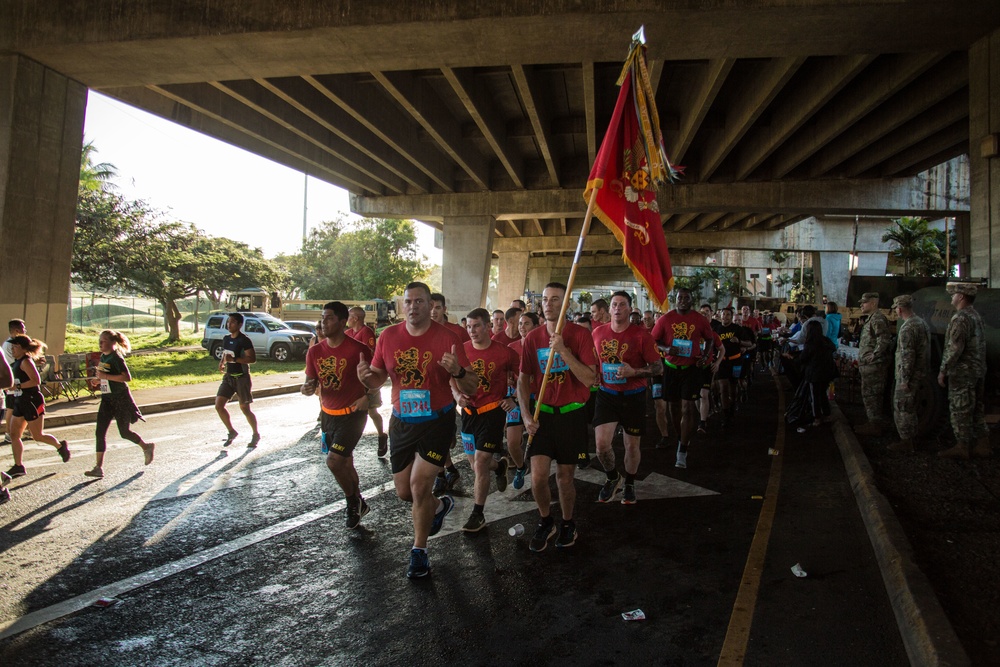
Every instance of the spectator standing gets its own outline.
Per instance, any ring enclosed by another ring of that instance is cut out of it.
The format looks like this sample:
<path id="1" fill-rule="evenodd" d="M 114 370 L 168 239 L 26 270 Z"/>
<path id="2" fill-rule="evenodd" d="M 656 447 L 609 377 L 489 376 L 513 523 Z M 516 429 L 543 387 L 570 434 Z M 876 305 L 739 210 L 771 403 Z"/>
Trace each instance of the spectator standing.
<path id="1" fill-rule="evenodd" d="M 954 447 L 939 452 L 939 456 L 946 458 L 968 459 L 971 451 L 972 455 L 985 458 L 990 456 L 989 436 L 984 413 L 984 386 L 986 371 L 986 351 L 985 328 L 981 317 L 974 307 L 977 289 L 975 284 L 953 282 L 948 284 L 946 289 L 951 295 L 951 302 L 956 311 L 950 321 L 945 337 L 945 348 L 938 377 L 939 386 L 948 388 L 949 407 L 951 423 L 957 442 Z"/>
<path id="2" fill-rule="evenodd" d="M 913 312 L 912 296 L 904 294 L 896 297 L 893 304 L 899 318 L 895 359 L 895 387 L 893 399 L 893 416 L 900 439 L 887 446 L 890 451 L 903 452 L 912 452 L 914 448 L 913 440 L 918 435 L 918 419 L 916 398 L 923 392 L 927 378 L 929 363 L 929 330 L 925 321 Z"/>
<path id="3" fill-rule="evenodd" d="M 868 317 L 861 330 L 859 346 L 858 360 L 862 397 L 868 422 L 855 428 L 857 435 L 876 436 L 881 434 L 883 426 L 883 414 L 882 410 L 889 365 L 892 355 L 892 340 L 888 318 L 878 310 L 879 294 L 875 292 L 864 293 L 860 301 L 863 315 Z"/>

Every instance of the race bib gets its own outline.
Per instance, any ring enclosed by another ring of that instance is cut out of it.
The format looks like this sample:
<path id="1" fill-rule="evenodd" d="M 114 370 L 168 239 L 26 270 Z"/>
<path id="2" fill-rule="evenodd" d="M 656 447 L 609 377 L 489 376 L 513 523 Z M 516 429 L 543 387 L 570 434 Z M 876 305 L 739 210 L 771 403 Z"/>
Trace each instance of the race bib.
<path id="1" fill-rule="evenodd" d="M 99 381 L 100 385 L 100 390 L 102 394 L 107 394 L 111 393 L 111 390 L 109 381 L 105 379 L 102 379 Z"/>
<path id="2" fill-rule="evenodd" d="M 461 437 L 464 453 L 471 456 L 475 454 L 475 439 L 474 434 L 461 432 Z"/>
<path id="3" fill-rule="evenodd" d="M 734 379 L 738 379 L 741 377 L 742 367 L 741 365 L 737 365 L 732 367 L 732 376 Z"/>
<path id="4" fill-rule="evenodd" d="M 662 398 L 662 393 L 663 385 L 660 383 L 654 383 L 652 386 L 652 397 L 655 399 Z"/>
<path id="5" fill-rule="evenodd" d="M 623 365 L 619 363 L 602 363 L 602 379 L 605 384 L 626 384 L 626 379 L 618 376 L 618 371 Z"/>
<path id="6" fill-rule="evenodd" d="M 20 387 L 20 381 L 16 380 L 14 385 L 13 392 L 13 396 L 18 397 L 22 396 L 22 391 Z"/>
<path id="7" fill-rule="evenodd" d="M 515 406 L 514 409 L 507 413 L 506 424 L 515 424 L 521 421 L 521 414 L 519 406 Z"/>
<path id="8" fill-rule="evenodd" d="M 418 417 L 430 417 L 433 413 L 431 409 L 430 391 L 425 389 L 405 389 L 400 391 L 399 397 L 400 407 L 400 415 L 405 418 Z"/>
<path id="9" fill-rule="evenodd" d="M 765 336 L 770 336 L 771 334 L 771 329 L 766 327 L 760 330 L 760 335 Z"/>
<path id="10" fill-rule="evenodd" d="M 540 370 L 543 374 L 545 372 L 545 368 L 550 354 L 550 348 L 541 348 L 537 350 L 537 354 Z M 556 353 L 552 364 L 551 373 L 564 372 L 568 370 L 568 366 L 566 363 L 558 353 Z"/>
<path id="11" fill-rule="evenodd" d="M 693 342 L 690 340 L 678 339 L 674 339 L 671 344 L 677 351 L 677 356 L 686 357 L 691 357 L 693 349 Z"/>

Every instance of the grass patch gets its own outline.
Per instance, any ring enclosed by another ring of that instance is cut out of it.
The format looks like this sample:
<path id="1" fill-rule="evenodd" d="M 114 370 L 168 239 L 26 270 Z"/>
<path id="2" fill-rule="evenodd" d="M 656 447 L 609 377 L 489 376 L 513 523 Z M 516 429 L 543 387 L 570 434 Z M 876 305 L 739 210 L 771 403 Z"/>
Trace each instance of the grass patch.
<path id="1" fill-rule="evenodd" d="M 129 339 L 133 350 L 142 350 L 178 346 L 200 345 L 202 338 L 202 333 L 192 334 L 182 333 L 180 341 L 168 341 L 168 336 L 165 332 L 141 333 L 130 334 L 126 330 L 125 334 Z M 98 351 L 98 336 L 103 329 L 86 329 L 81 333 L 76 327 L 72 331 L 68 329 L 66 333 L 65 349 L 66 353 L 82 353 Z"/>
<path id="2" fill-rule="evenodd" d="M 166 352 L 127 357 L 127 362 L 133 378 L 129 384 L 132 390 L 183 385 L 221 380 L 221 374 L 218 370 L 217 362 L 204 351 L 191 351 L 189 352 Z M 299 371 L 304 369 L 304 360 L 295 360 L 285 363 L 268 360 L 259 360 L 251 366 L 251 376 L 258 376 Z"/>

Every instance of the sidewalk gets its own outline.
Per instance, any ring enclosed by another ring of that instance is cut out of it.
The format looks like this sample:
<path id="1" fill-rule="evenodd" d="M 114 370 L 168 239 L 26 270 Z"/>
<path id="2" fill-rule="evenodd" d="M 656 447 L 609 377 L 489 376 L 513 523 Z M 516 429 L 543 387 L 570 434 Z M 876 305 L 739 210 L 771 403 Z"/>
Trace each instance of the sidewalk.
<path id="1" fill-rule="evenodd" d="M 219 386 L 219 381 L 132 391 L 136 403 L 144 415 L 148 415 L 177 410 L 214 405 L 216 393 Z M 100 402 L 100 394 L 92 397 L 81 397 L 73 401 L 60 400 L 46 405 L 45 425 L 51 427 L 74 425 L 95 422 Z M 252 377 L 254 398 L 258 398 L 298 392 L 304 380 L 304 371 L 300 369 L 292 372 L 257 376 Z"/>

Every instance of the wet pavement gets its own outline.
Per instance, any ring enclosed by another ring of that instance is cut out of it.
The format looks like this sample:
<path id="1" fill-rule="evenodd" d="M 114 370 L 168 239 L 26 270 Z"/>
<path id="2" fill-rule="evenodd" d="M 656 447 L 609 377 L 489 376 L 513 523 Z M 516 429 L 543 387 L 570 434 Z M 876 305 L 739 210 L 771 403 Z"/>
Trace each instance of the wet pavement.
<path id="1" fill-rule="evenodd" d="M 414 582 L 404 578 L 412 535 L 408 506 L 394 497 L 387 461 L 378 459 L 371 423 L 355 454 L 362 488 L 372 509 L 357 531 L 344 530 L 344 503 L 319 450 L 316 400 L 293 395 L 255 401 L 263 439 L 255 451 L 245 448 L 250 434 L 237 409 L 231 409 L 240 437 L 228 449 L 214 409 L 202 408 L 152 415 L 135 429 L 158 444 L 153 465 L 143 468 L 141 450 L 110 435 L 105 479 L 94 482 L 81 474 L 93 465 L 93 425 L 51 429 L 71 442 L 75 457 L 64 465 L 52 449 L 28 443 L 28 476 L 12 481 L 13 500 L 0 509 L 0 665 L 421 665 L 425 664 L 908 665 L 884 584 L 831 430 L 827 427 L 802 435 L 780 428 L 781 405 L 770 377 L 755 385 L 732 433 L 698 438 L 684 471 L 674 468 L 674 452 L 652 447 L 658 438 L 646 437 L 635 506 L 595 503 L 604 474 L 592 469 L 577 474 L 579 542 L 569 549 L 530 553 L 526 546 L 537 517 L 529 489 L 490 495 L 487 505 L 488 528 L 472 536 L 458 531 L 468 514 L 472 475 L 462 461 L 456 508 L 430 546 L 432 577 Z M 621 612 L 642 608 L 647 620 L 626 622 Z M 506 530 L 518 522 L 527 526 L 527 536 L 511 538 Z M 116 599 L 109 607 L 93 606 L 102 596 Z M 789 569 L 797 563 L 808 575 L 800 579 Z M 9 466 L 9 450 L 2 448 L 0 466 Z"/>

